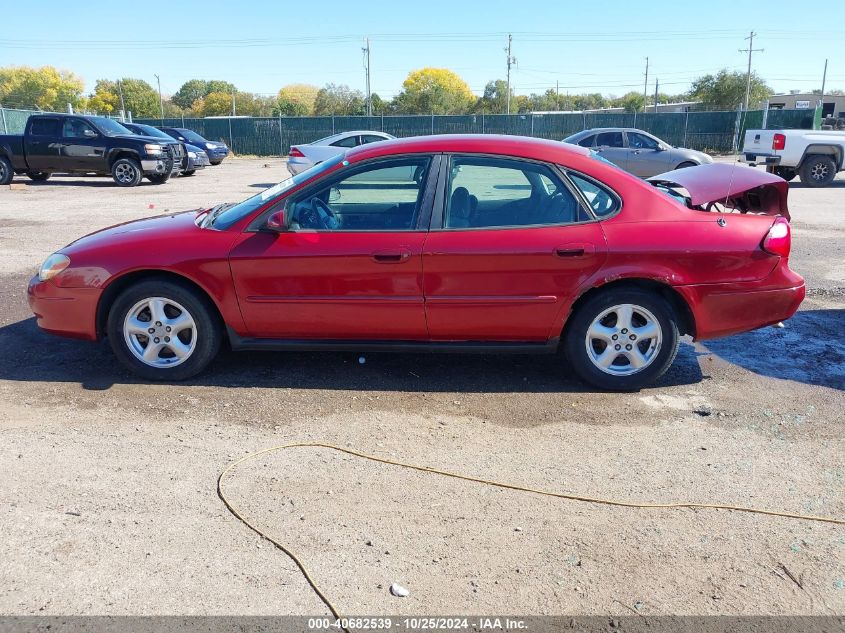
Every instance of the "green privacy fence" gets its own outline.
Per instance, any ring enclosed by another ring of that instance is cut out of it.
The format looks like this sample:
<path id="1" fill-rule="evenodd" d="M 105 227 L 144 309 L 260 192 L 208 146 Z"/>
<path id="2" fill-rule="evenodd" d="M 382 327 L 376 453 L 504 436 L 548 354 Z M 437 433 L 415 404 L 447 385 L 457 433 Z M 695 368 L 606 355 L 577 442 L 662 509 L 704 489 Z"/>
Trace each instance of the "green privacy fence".
<path id="1" fill-rule="evenodd" d="M 765 115 L 767 128 L 813 128 L 813 110 L 757 110 L 748 112 L 724 111 L 633 113 L 583 112 L 483 115 L 342 116 L 251 118 L 199 118 L 135 119 L 140 123 L 190 128 L 209 140 L 224 141 L 237 154 L 272 156 L 287 155 L 291 145 L 310 142 L 339 132 L 355 130 L 378 130 L 400 137 L 434 134 L 463 133 L 520 135 L 559 140 L 584 129 L 600 127 L 635 127 L 649 132 L 671 144 L 714 153 L 725 153 L 733 151 L 737 142 L 741 146 L 745 129 L 756 129 L 762 127 Z M 2 108 L 0 103 L 0 133 L 22 134 L 27 119 L 33 111 Z"/>

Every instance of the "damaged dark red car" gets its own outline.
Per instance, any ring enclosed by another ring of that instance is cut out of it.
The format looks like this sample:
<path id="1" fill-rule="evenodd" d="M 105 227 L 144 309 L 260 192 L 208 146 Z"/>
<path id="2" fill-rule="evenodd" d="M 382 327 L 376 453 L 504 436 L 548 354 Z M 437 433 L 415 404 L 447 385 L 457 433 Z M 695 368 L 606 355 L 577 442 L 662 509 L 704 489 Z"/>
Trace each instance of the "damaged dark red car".
<path id="1" fill-rule="evenodd" d="M 156 380 L 181 380 L 207 367 L 224 343 L 237 350 L 356 350 L 553 353 L 583 380 L 604 389 L 633 390 L 656 380 L 672 365 L 683 333 L 702 340 L 750 330 L 790 318 L 805 296 L 804 280 L 789 268 L 790 237 L 786 182 L 748 167 L 715 164 L 673 171 L 645 182 L 595 157 L 587 149 L 554 142 L 511 136 L 442 136 L 387 141 L 355 148 L 244 201 L 117 225 L 80 239 L 50 256 L 29 286 L 29 300 L 40 327 L 49 332 L 94 341 L 106 336 L 118 358 L 139 376 Z"/>

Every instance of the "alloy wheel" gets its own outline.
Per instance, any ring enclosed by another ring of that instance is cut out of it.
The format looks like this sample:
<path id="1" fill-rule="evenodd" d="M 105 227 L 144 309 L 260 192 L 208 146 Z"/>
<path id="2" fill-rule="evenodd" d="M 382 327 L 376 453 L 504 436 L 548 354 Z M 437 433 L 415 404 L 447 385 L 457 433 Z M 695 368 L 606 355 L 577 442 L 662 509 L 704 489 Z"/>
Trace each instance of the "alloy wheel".
<path id="1" fill-rule="evenodd" d="M 813 179 L 820 181 L 826 180 L 828 176 L 828 165 L 822 162 L 818 162 L 812 166 L 810 172 Z"/>
<path id="2" fill-rule="evenodd" d="M 621 304 L 606 309 L 595 318 L 587 330 L 585 341 L 588 358 L 601 371 L 614 376 L 629 376 L 640 372 L 652 364 L 658 355 L 662 344 L 662 329 L 654 315 L 643 307 L 632 304 Z"/>
<path id="3" fill-rule="evenodd" d="M 135 178 L 137 173 L 135 167 L 127 163 L 122 163 L 115 168 L 115 175 L 118 181 L 125 183 L 132 182 Z"/>
<path id="4" fill-rule="evenodd" d="M 123 326 L 124 339 L 131 353 L 139 360 L 150 367 L 159 368 L 174 367 L 186 361 L 195 350 L 197 341 L 196 323 L 191 314 L 181 305 L 173 300 L 162 297 L 150 297 L 139 301 L 127 312 Z"/>

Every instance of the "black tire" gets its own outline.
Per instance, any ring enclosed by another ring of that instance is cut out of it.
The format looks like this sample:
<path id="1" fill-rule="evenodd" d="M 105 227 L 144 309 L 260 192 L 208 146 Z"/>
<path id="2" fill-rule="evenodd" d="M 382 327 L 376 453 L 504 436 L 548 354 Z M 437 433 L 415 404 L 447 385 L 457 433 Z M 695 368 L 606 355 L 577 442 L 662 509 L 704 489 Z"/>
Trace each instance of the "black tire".
<path id="1" fill-rule="evenodd" d="M 187 170 L 189 171 L 185 171 L 180 175 L 185 176 L 191 176 L 195 175 L 196 171 L 197 170 Z"/>
<path id="2" fill-rule="evenodd" d="M 0 185 L 7 185 L 11 183 L 14 176 L 14 171 L 11 162 L 5 157 L 0 156 Z"/>
<path id="3" fill-rule="evenodd" d="M 837 166 L 832 156 L 819 154 L 806 156 L 803 161 L 799 169 L 801 181 L 806 187 L 822 187 L 830 185 L 836 176 Z"/>
<path id="4" fill-rule="evenodd" d="M 788 167 L 784 167 L 776 166 L 773 171 L 774 174 L 780 177 L 788 182 L 792 180 L 796 177 L 798 172 L 795 168 Z"/>
<path id="5" fill-rule="evenodd" d="M 603 291 L 587 299 L 570 318 L 565 329 L 563 347 L 565 358 L 575 374 L 585 382 L 604 390 L 617 391 L 634 391 L 659 379 L 670 367 L 678 351 L 680 336 L 676 316 L 670 305 L 658 294 L 634 288 L 620 288 Z M 600 369 L 592 359 L 591 353 L 599 355 L 611 344 L 592 339 L 589 352 L 587 345 L 587 333 L 594 321 L 611 308 L 623 305 L 634 305 L 632 321 L 637 328 L 651 320 L 643 317 L 646 312 L 655 320 L 661 339 L 658 347 L 655 339 L 645 337 L 637 342 L 630 340 L 636 329 L 616 331 L 615 321 L 619 314 L 613 311 L 601 321 L 601 325 L 619 336 L 618 343 L 611 343 L 622 348 L 617 355 L 610 350 L 611 365 L 608 371 Z M 644 350 L 649 362 L 640 370 L 628 375 L 622 375 L 626 365 L 631 366 L 625 351 L 625 345 L 636 345 L 640 351 Z M 650 348 L 653 354 L 647 357 Z"/>
<path id="6" fill-rule="evenodd" d="M 112 166 L 111 173 L 114 180 L 117 185 L 125 187 L 133 187 L 140 184 L 143 176 L 141 165 L 137 160 L 130 158 L 119 158 Z"/>
<path id="7" fill-rule="evenodd" d="M 184 284 L 163 279 L 150 279 L 133 285 L 120 294 L 110 308 L 107 323 L 107 333 L 113 351 L 122 364 L 135 374 L 147 380 L 162 381 L 177 381 L 189 378 L 204 370 L 218 353 L 221 344 L 222 328 L 216 309 L 208 299 Z M 184 361 L 180 362 L 170 347 L 164 343 L 168 321 L 162 318 L 162 327 L 153 322 L 152 311 L 142 307 L 143 312 L 138 313 L 138 305 L 151 298 L 163 298 L 165 317 L 173 319 L 181 315 L 176 306 L 187 311 L 194 325 L 178 333 L 178 342 L 191 350 Z M 138 353 L 142 354 L 153 343 L 145 332 L 136 337 L 124 334 L 124 324 L 130 313 L 135 313 L 140 321 L 146 316 L 151 327 L 156 330 L 151 336 L 160 335 L 159 341 L 163 346 L 151 360 L 160 366 L 154 366 L 143 361 L 132 350 L 131 345 L 137 345 Z"/>
<path id="8" fill-rule="evenodd" d="M 694 162 L 690 161 L 684 161 L 676 166 L 675 169 L 681 169 L 691 167 L 698 166 L 698 164 Z"/>
<path id="9" fill-rule="evenodd" d="M 170 172 L 165 174 L 152 174 L 147 176 L 147 179 L 152 183 L 158 185 L 164 184 L 168 181 L 170 177 Z"/>
<path id="10" fill-rule="evenodd" d="M 218 161 L 210 161 L 210 165 L 213 166 L 217 166 L 219 165 L 224 161 L 220 160 Z"/>
<path id="11" fill-rule="evenodd" d="M 30 171 L 26 174 L 32 181 L 39 182 L 43 182 L 48 180 L 51 174 L 46 172 Z"/>

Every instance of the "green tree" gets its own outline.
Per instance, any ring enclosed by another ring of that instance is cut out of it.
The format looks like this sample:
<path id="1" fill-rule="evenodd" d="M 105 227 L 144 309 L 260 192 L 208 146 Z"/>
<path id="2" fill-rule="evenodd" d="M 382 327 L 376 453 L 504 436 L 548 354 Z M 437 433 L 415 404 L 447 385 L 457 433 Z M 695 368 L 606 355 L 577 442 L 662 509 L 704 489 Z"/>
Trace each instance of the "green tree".
<path id="1" fill-rule="evenodd" d="M 280 89 L 278 95 L 277 104 L 278 112 L 286 116 L 305 116 L 314 113 L 314 106 L 320 89 L 312 84 L 299 84 L 289 84 Z"/>
<path id="2" fill-rule="evenodd" d="M 205 96 L 196 100 L 192 105 L 192 110 L 201 116 L 226 116 L 232 114 L 232 97 L 231 93 L 225 92 L 212 92 Z"/>
<path id="3" fill-rule="evenodd" d="M 321 116 L 332 115 L 360 115 L 365 113 L 365 99 L 363 93 L 359 90 L 354 90 L 345 85 L 327 84 L 324 88 L 320 89 L 316 96 L 314 106 L 314 114 Z"/>
<path id="4" fill-rule="evenodd" d="M 83 94 L 84 86 L 83 80 L 69 71 L 59 70 L 51 66 L 36 68 L 23 66 L 0 67 L 0 103 L 9 106 L 28 108 L 37 107 L 44 110 L 65 111 L 69 103 L 75 108 L 84 107 L 86 100 Z"/>
<path id="5" fill-rule="evenodd" d="M 688 99 L 699 101 L 709 105 L 730 109 L 734 109 L 743 104 L 746 92 L 747 76 L 745 72 L 729 72 L 725 68 L 715 75 L 709 74 L 694 81 L 688 94 Z M 752 72 L 751 77 L 749 107 L 754 108 L 772 95 L 773 91 L 756 73 Z"/>
<path id="6" fill-rule="evenodd" d="M 476 100 L 471 90 L 464 80 L 451 70 L 442 68 L 425 68 L 410 72 L 403 84 L 403 90 L 395 99 L 398 111 L 413 114 L 458 114 L 470 111 Z"/>
<path id="7" fill-rule="evenodd" d="M 130 78 L 123 78 L 118 81 L 103 79 L 97 80 L 94 91 L 89 101 L 89 107 L 96 110 L 100 104 L 104 104 L 103 110 L 98 111 L 112 112 L 120 109 L 120 92 L 122 91 L 125 109 L 132 113 L 133 117 L 160 117 L 159 93 L 151 85 L 142 79 Z"/>
<path id="8" fill-rule="evenodd" d="M 642 93 L 635 91 L 631 91 L 620 97 L 612 101 L 611 105 L 614 107 L 623 107 L 627 113 L 641 112 L 645 106 L 645 99 Z"/>
<path id="9" fill-rule="evenodd" d="M 176 93 L 172 95 L 171 99 L 173 103 L 184 110 L 189 110 L 193 105 L 196 100 L 206 96 L 209 92 L 207 88 L 209 82 L 199 79 L 193 79 L 184 83 Z"/>
<path id="10" fill-rule="evenodd" d="M 507 103 L 508 89 L 506 81 L 500 79 L 489 81 L 486 85 L 483 94 L 475 103 L 474 110 L 484 113 L 497 114 L 501 114 L 507 112 Z M 510 93 L 513 100 L 513 89 Z"/>

